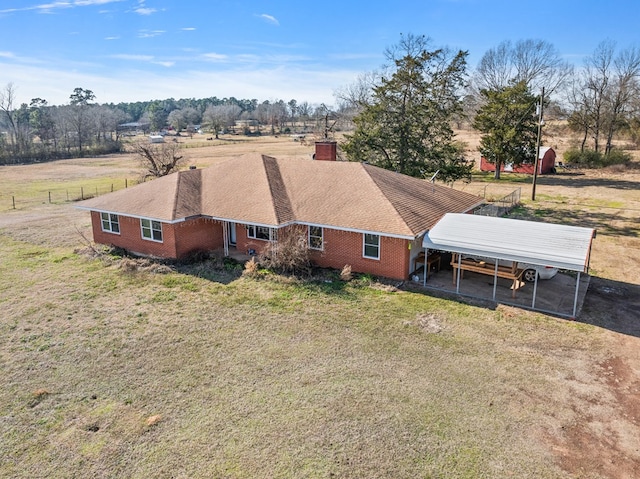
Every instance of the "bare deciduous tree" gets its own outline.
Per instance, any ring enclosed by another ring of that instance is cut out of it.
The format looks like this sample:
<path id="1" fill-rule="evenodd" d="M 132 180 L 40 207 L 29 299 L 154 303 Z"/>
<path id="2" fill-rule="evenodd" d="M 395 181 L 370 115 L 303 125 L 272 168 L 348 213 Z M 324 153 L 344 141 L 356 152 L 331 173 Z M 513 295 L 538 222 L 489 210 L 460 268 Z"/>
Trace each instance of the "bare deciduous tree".
<path id="1" fill-rule="evenodd" d="M 552 44 L 543 40 L 533 40 L 529 39 L 517 41 L 514 45 L 509 41 L 502 42 L 495 48 L 488 50 L 481 59 L 473 77 L 473 85 L 476 92 L 482 89 L 497 90 L 519 82 L 524 82 L 530 91 L 540 91 L 543 86 L 549 96 L 563 86 L 572 74 L 572 67 L 561 58 L 560 54 Z"/>
<path id="2" fill-rule="evenodd" d="M 215 138 L 217 139 L 220 130 L 224 127 L 232 126 L 239 117 L 242 112 L 241 108 L 234 104 L 227 104 L 225 105 L 209 105 L 206 109 L 203 115 L 203 122 L 215 132 Z"/>
<path id="3" fill-rule="evenodd" d="M 154 144 L 144 141 L 140 141 L 132 144 L 133 150 L 138 156 L 142 166 L 145 170 L 144 177 L 160 177 L 165 176 L 175 171 L 188 160 L 181 153 L 180 144 L 176 142 Z"/>
<path id="4" fill-rule="evenodd" d="M 573 111 L 569 118 L 569 126 L 582 134 L 582 149 L 583 151 L 590 136 L 593 141 L 593 150 L 600 151 L 602 136 L 605 140 L 605 155 L 611 151 L 613 138 L 630 120 L 629 115 L 633 107 L 634 100 L 640 92 L 640 49 L 633 47 L 625 49 L 616 55 L 616 44 L 612 41 L 604 41 L 599 44 L 591 56 L 586 58 L 584 67 L 576 79 L 569 94 L 568 99 Z"/>

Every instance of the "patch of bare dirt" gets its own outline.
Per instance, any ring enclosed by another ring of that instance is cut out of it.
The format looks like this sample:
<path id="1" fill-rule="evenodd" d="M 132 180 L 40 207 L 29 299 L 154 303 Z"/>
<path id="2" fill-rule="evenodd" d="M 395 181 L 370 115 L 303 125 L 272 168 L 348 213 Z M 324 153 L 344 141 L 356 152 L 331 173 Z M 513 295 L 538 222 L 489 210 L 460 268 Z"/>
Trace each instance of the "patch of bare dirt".
<path id="1" fill-rule="evenodd" d="M 543 434 L 559 464 L 564 470 L 576 477 L 625 479 L 640 477 L 640 286 L 593 277 L 580 321 L 603 328 L 607 349 L 603 359 L 597 359 L 597 351 L 582 371 L 577 370 L 574 378 L 570 378 L 572 395 L 561 400 L 570 408 L 559 427 L 548 427 Z"/>
<path id="2" fill-rule="evenodd" d="M 616 479 L 624 479 L 640 477 L 640 382 L 637 368 L 640 364 L 637 357 L 637 352 L 640 347 L 639 338 L 617 338 L 620 346 L 619 356 L 613 356 L 597 364 L 593 372 L 597 379 L 598 388 L 587 393 L 577 390 L 574 398 L 570 398 L 573 416 L 570 422 L 561 426 L 555 435 L 550 435 L 548 439 L 561 467 L 566 471 L 577 477 L 600 477 Z"/>

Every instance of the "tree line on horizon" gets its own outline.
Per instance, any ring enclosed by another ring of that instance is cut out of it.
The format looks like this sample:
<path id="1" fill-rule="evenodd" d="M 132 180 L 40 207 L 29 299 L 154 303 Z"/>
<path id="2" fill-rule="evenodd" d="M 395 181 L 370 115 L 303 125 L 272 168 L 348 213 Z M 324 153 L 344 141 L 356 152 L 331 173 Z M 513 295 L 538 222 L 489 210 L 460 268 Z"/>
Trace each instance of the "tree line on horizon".
<path id="1" fill-rule="evenodd" d="M 480 154 L 495 164 L 531 162 L 534 157 L 541 108 L 555 118 L 564 119 L 576 138 L 578 155 L 588 152 L 607 157 L 612 154 L 614 140 L 624 138 L 640 145 L 640 50 L 635 47 L 619 49 L 613 41 L 602 41 L 578 70 L 566 62 L 551 43 L 539 40 L 506 41 L 487 51 L 473 72 L 467 71 L 467 51 L 453 51 L 446 47 L 434 48 L 428 36 L 407 34 L 385 52 L 386 63 L 377 71 L 363 73 L 356 81 L 335 93 L 337 106 L 315 105 L 294 99 L 269 101 L 229 98 L 175 99 L 99 104 L 91 90 L 78 88 L 71 93 L 68 105 L 55 106 L 40 98 L 18 104 L 14 84 L 8 84 L 0 92 L 0 163 L 14 163 L 91 155 L 121 151 L 123 143 L 119 126 L 128 122 L 138 122 L 150 131 L 160 131 L 170 126 L 178 132 L 198 126 L 216 135 L 243 119 L 257 122 L 259 131 L 278 134 L 318 125 L 330 118 L 349 131 L 340 147 L 350 161 L 365 161 L 402 173 L 424 178 L 437 174 L 440 180 L 452 181 L 470 176 L 471 164 L 463 156 L 463 145 L 456 141 L 453 127 L 467 126 L 481 132 Z"/>

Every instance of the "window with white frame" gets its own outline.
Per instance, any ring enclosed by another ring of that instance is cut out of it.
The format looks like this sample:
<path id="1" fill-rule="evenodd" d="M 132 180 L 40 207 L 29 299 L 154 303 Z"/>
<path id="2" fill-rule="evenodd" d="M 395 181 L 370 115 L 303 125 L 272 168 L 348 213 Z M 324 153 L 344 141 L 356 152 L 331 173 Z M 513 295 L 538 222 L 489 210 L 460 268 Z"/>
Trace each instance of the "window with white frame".
<path id="1" fill-rule="evenodd" d="M 141 219 L 141 224 L 142 238 L 153 241 L 162 242 L 162 226 L 161 222 L 156 221 L 147 219 Z"/>
<path id="2" fill-rule="evenodd" d="M 365 258 L 380 259 L 380 236 L 373 234 L 363 234 L 363 255 Z"/>
<path id="3" fill-rule="evenodd" d="M 247 236 L 250 238 L 264 240 L 275 240 L 275 233 L 272 228 L 254 225 L 247 225 L 247 232 L 248 230 Z"/>
<path id="4" fill-rule="evenodd" d="M 104 211 L 101 215 L 101 222 L 103 231 L 118 234 L 120 233 L 119 224 L 119 220 L 118 215 L 109 213 L 104 213 Z"/>
<path id="5" fill-rule="evenodd" d="M 309 232 L 308 243 L 310 249 L 321 250 L 323 249 L 323 228 L 316 226 L 309 226 Z"/>

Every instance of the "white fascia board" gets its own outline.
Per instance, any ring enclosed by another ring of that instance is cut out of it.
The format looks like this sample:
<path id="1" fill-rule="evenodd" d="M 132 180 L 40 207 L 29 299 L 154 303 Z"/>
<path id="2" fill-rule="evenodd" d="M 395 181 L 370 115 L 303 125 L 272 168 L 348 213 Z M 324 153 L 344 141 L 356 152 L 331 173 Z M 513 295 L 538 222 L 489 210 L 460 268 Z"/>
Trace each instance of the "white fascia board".
<path id="1" fill-rule="evenodd" d="M 350 228 L 341 227 L 333 225 L 327 225 L 308 222 L 296 222 L 290 224 L 298 224 L 308 226 L 319 227 L 323 228 L 356 233 L 363 234 L 369 234 L 400 239 L 413 240 L 421 236 L 420 235 L 414 236 L 402 235 L 370 230 L 364 230 L 360 229 Z"/>
<path id="2" fill-rule="evenodd" d="M 175 224 L 183 222 L 188 219 L 200 217 L 200 216 L 185 218 L 181 218 L 173 220 L 169 220 L 156 218 L 149 216 L 145 216 L 126 213 L 122 213 L 117 211 L 113 211 L 79 206 L 74 206 L 74 208 L 89 211 L 94 211 L 100 213 L 104 213 L 113 214 L 124 217 L 129 217 L 139 219 L 145 219 L 160 222 L 166 224 Z"/>

